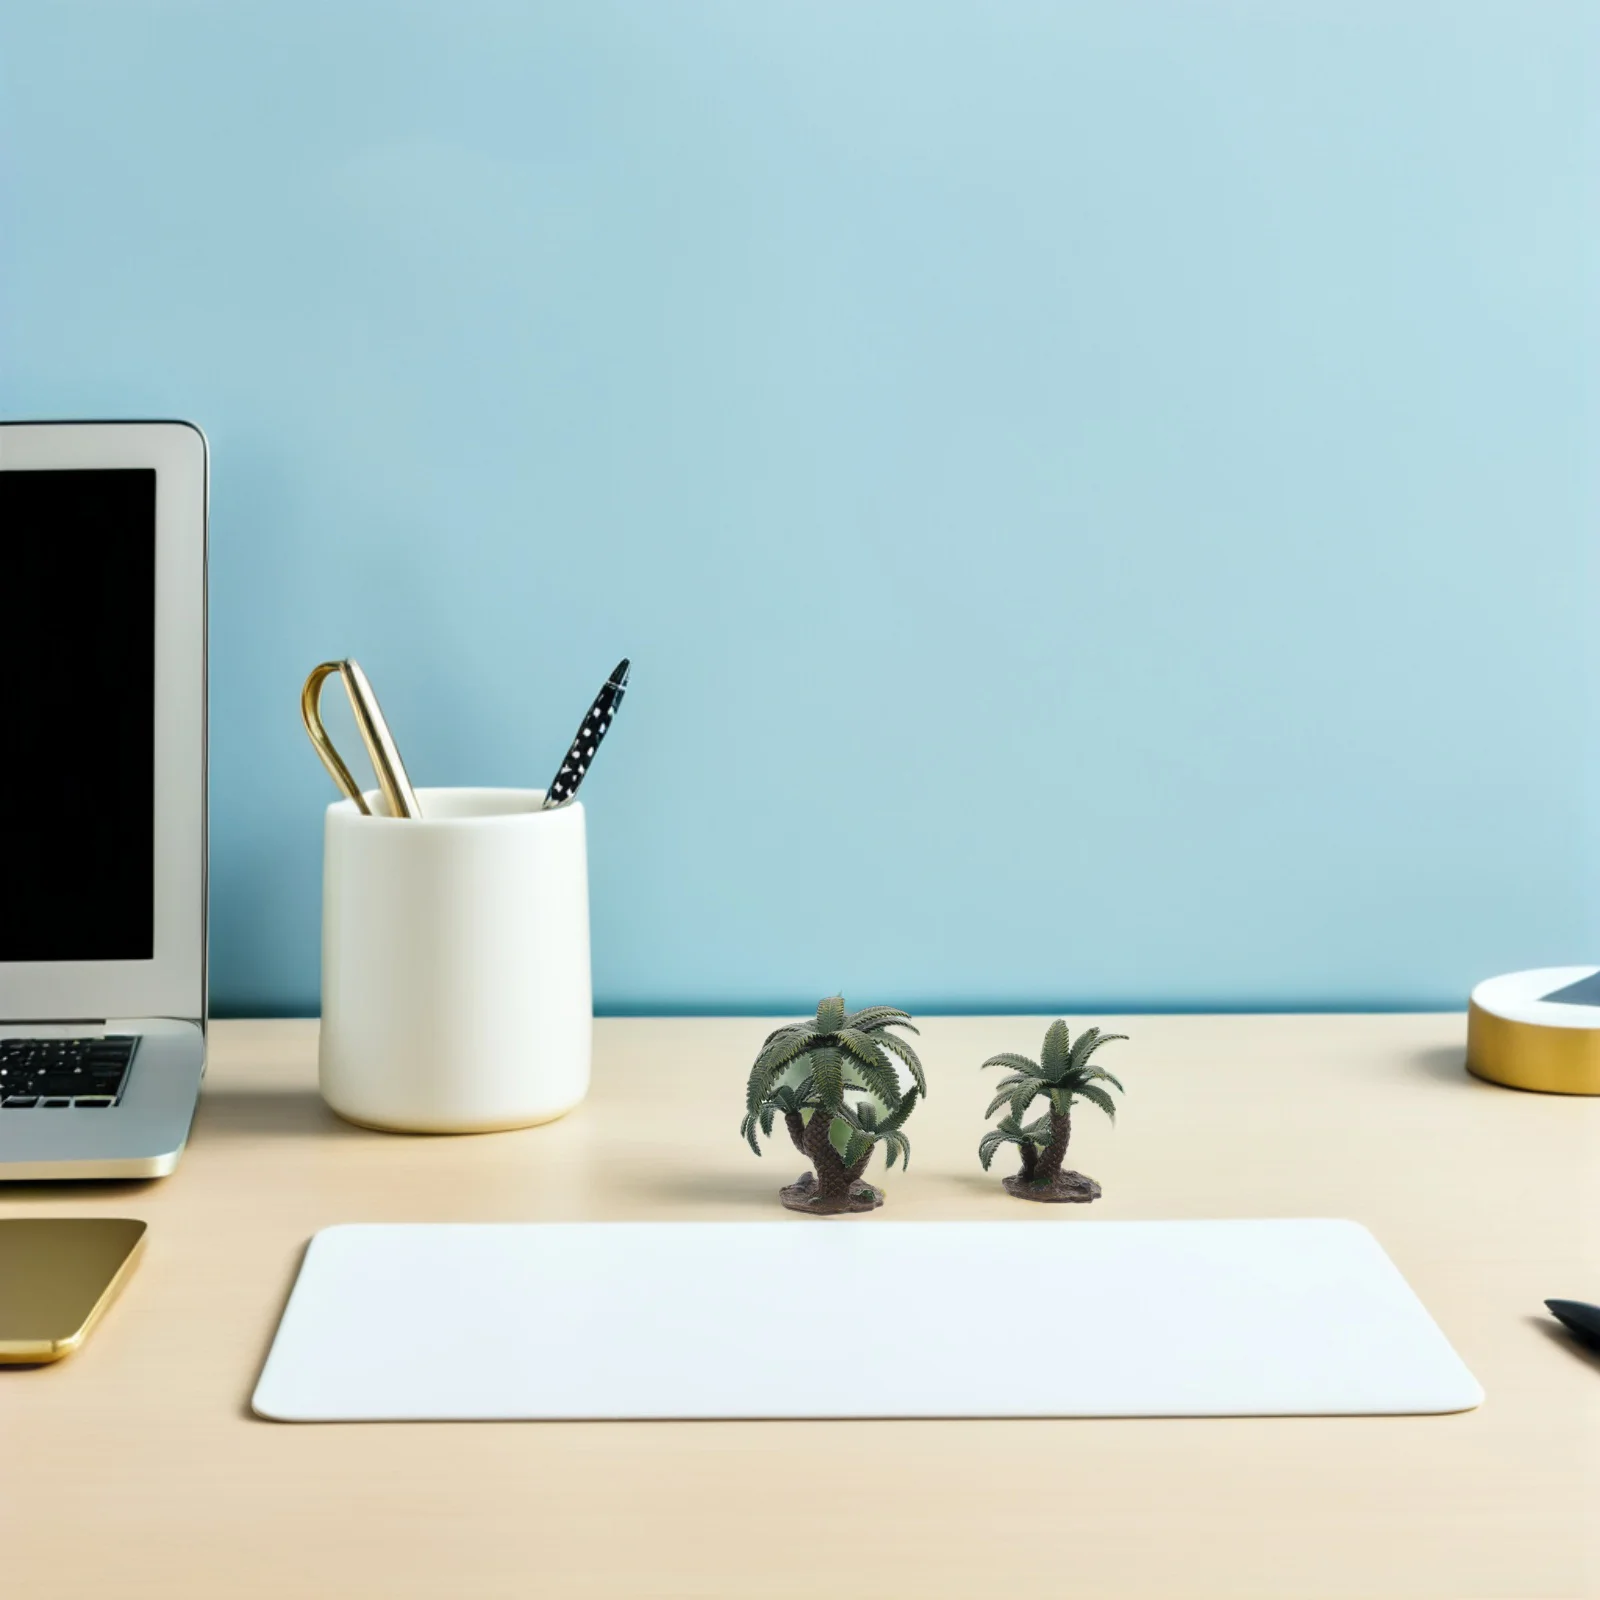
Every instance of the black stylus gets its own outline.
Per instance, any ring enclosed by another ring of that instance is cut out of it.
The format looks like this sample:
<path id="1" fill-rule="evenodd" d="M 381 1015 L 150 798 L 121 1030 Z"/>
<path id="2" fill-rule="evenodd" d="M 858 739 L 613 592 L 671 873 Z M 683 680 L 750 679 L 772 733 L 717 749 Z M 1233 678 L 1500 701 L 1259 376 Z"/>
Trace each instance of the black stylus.
<path id="1" fill-rule="evenodd" d="M 1581 1341 L 1593 1349 L 1600 1350 L 1600 1307 L 1580 1302 L 1558 1299 L 1552 1299 L 1545 1302 L 1550 1313 Z"/>

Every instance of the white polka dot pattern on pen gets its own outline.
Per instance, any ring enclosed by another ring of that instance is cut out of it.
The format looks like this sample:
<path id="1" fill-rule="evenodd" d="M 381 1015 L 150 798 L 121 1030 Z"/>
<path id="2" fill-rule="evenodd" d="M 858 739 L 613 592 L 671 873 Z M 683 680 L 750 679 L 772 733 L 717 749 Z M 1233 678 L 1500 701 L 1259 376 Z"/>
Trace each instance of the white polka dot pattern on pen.
<path id="1" fill-rule="evenodd" d="M 544 807 L 548 808 L 562 804 L 571 799 L 582 782 L 622 700 L 630 669 L 630 661 L 625 658 L 618 666 L 595 699 L 547 791 Z"/>

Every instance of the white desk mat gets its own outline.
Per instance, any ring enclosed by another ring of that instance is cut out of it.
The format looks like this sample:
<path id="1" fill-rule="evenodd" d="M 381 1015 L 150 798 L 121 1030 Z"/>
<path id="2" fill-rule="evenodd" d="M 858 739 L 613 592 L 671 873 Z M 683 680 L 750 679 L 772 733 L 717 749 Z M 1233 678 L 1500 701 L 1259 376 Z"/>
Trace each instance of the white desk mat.
<path id="1" fill-rule="evenodd" d="M 1476 1407 L 1483 1392 L 1375 1239 L 1355 1222 L 1332 1220 L 1105 1222 L 1053 1216 L 1023 1223 L 902 1223 L 873 1218 L 732 1223 L 352 1225 L 327 1228 L 313 1238 L 253 1399 L 257 1414 L 282 1421 L 616 1418 L 1184 1416 L 1443 1413 Z"/>

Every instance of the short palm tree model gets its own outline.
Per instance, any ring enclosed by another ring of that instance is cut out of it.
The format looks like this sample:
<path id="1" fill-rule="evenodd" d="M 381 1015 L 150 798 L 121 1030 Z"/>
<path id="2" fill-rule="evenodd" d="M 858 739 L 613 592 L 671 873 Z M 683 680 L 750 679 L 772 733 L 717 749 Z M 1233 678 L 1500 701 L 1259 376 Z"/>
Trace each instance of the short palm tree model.
<path id="1" fill-rule="evenodd" d="M 1071 1107 L 1078 1098 L 1096 1106 L 1114 1120 L 1116 1107 L 1107 1086 L 1123 1093 L 1123 1085 L 1110 1073 L 1090 1063 L 1095 1052 L 1108 1042 L 1128 1037 L 1089 1028 L 1072 1041 L 1065 1021 L 1057 1020 L 1048 1027 L 1038 1063 L 1018 1053 L 1000 1053 L 983 1062 L 983 1068 L 1001 1065 L 1013 1073 L 1003 1080 L 985 1115 L 992 1116 L 1002 1105 L 1010 1108 L 997 1126 L 984 1135 L 978 1150 L 985 1171 L 1002 1145 L 1017 1144 L 1021 1153 L 1020 1171 L 1004 1179 L 1004 1188 L 1015 1197 L 1046 1202 L 1089 1202 L 1101 1197 L 1100 1184 L 1078 1172 L 1061 1170 L 1071 1134 Z M 1022 1121 L 1030 1105 L 1042 1094 L 1048 1098 L 1048 1112 L 1029 1124 Z"/>
<path id="2" fill-rule="evenodd" d="M 762 1155 L 758 1134 L 770 1136 L 780 1115 L 794 1145 L 812 1164 L 813 1170 L 779 1191 L 784 1206 L 810 1215 L 869 1211 L 883 1204 L 883 1191 L 861 1177 L 875 1146 L 883 1144 L 887 1169 L 909 1161 L 909 1144 L 903 1128 L 919 1096 L 926 1096 L 924 1071 L 913 1047 L 889 1029 L 916 1030 L 906 1012 L 878 1005 L 847 1014 L 843 998 L 832 997 L 819 1003 L 814 1019 L 781 1027 L 768 1036 L 750 1074 L 741 1132 L 756 1155 Z M 912 1082 L 903 1092 L 895 1059 L 909 1070 Z M 859 1096 L 852 1107 L 846 1096 Z"/>

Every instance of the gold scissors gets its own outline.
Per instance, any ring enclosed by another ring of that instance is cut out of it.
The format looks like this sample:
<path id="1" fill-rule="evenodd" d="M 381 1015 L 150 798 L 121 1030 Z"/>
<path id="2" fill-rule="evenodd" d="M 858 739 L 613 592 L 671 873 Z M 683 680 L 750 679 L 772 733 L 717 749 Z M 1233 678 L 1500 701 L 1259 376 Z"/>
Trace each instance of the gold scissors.
<path id="1" fill-rule="evenodd" d="M 368 752 L 378 784 L 391 816 L 398 818 L 421 818 L 421 809 L 399 753 L 370 684 L 354 658 L 320 663 L 309 675 L 302 690 L 301 707 L 305 727 L 320 760 L 343 794 L 352 800 L 361 813 L 371 815 L 367 800 L 326 732 L 320 714 L 320 696 L 325 679 L 337 673 L 342 679 L 364 745 Z"/>

